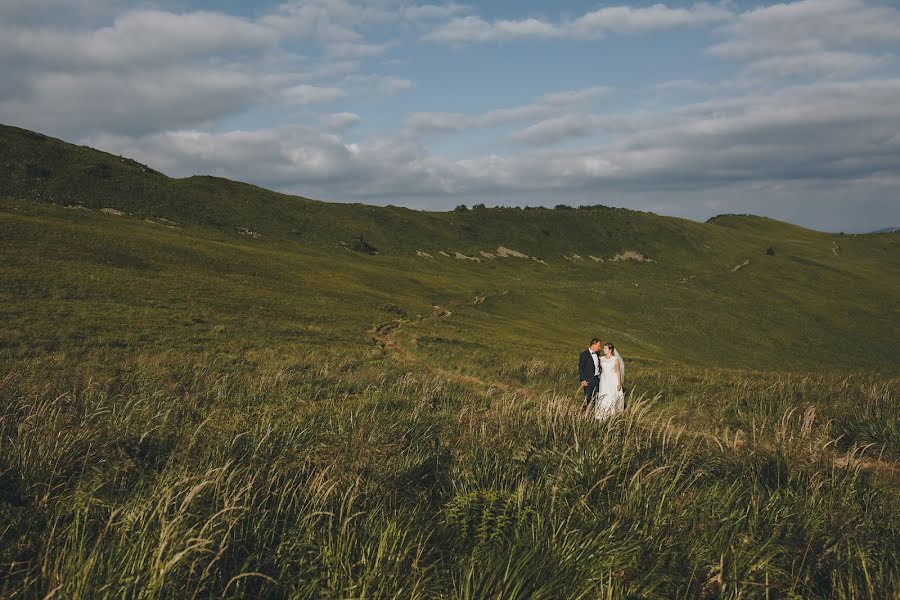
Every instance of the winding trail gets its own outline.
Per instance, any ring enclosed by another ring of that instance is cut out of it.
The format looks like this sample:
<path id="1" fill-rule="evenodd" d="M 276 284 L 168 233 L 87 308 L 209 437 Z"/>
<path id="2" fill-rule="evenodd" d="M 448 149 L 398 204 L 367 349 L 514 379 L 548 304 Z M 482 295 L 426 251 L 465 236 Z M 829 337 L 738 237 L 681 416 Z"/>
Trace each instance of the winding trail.
<path id="1" fill-rule="evenodd" d="M 404 325 L 418 325 L 430 319 L 441 320 L 448 318 L 454 314 L 448 309 L 438 305 L 433 305 L 434 313 L 431 317 L 419 317 L 414 321 L 406 319 L 398 319 L 374 327 L 374 340 L 378 346 L 395 358 L 410 363 L 425 364 L 403 346 L 394 336 Z M 500 381 L 488 380 L 472 375 L 464 374 L 432 366 L 426 365 L 426 369 L 447 379 L 465 384 L 495 389 L 508 393 L 515 393 L 528 398 L 533 397 L 534 391 L 522 386 L 511 385 Z"/>

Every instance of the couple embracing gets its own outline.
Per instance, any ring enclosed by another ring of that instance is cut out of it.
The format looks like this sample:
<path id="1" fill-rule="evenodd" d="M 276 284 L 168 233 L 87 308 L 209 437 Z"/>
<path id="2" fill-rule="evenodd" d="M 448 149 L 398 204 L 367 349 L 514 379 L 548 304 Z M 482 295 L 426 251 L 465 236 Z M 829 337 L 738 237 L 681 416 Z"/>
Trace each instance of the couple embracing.
<path id="1" fill-rule="evenodd" d="M 601 339 L 593 338 L 588 349 L 581 353 L 579 361 L 579 371 L 584 397 L 582 409 L 586 411 L 593 405 L 594 417 L 599 420 L 607 418 L 624 411 L 624 393 L 622 387 L 624 375 L 624 362 L 612 343 L 603 344 L 601 353 Z"/>

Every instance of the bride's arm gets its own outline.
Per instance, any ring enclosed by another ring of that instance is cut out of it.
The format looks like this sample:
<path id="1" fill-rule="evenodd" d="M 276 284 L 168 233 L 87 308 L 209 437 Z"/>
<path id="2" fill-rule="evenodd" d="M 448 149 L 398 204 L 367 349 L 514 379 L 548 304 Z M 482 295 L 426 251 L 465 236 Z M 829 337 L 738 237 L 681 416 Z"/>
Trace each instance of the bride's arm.
<path id="1" fill-rule="evenodd" d="M 621 377 L 619 361 L 617 359 L 614 364 L 615 364 L 615 370 L 617 378 L 617 391 L 621 391 L 622 387 L 621 382 Z"/>

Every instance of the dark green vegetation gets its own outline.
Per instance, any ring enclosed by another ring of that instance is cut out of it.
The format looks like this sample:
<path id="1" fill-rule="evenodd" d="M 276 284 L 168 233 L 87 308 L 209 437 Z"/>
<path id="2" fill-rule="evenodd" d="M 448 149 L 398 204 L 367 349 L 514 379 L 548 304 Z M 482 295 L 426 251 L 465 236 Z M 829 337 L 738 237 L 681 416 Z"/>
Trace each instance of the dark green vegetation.
<path id="1" fill-rule="evenodd" d="M 765 597 L 768 580 L 770 597 L 890 597 L 900 591 L 900 509 L 897 308 L 900 304 L 900 234 L 832 236 L 757 217 L 727 215 L 703 224 L 613 208 L 472 209 L 441 213 L 320 203 L 208 177 L 171 180 L 137 163 L 13 128 L 0 128 L 0 595 L 18 598 L 359 597 L 561 598 Z M 628 362 L 629 409 L 625 417 L 601 424 L 580 416 L 573 372 L 578 353 L 594 333 L 615 341 Z"/>

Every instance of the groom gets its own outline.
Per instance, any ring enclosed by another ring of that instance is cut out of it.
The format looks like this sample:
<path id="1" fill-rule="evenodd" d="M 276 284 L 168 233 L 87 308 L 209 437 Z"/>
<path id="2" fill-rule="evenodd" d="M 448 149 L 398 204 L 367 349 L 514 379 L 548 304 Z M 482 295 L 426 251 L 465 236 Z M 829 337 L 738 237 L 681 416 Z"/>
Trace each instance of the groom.
<path id="1" fill-rule="evenodd" d="M 591 339 L 589 348 L 581 353 L 579 361 L 579 372 L 581 383 L 585 398 L 581 408 L 586 411 L 593 401 L 599 387 L 600 365 L 600 354 L 601 340 L 597 338 Z"/>

